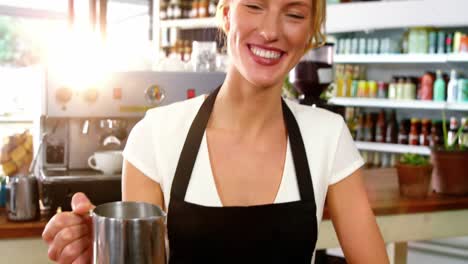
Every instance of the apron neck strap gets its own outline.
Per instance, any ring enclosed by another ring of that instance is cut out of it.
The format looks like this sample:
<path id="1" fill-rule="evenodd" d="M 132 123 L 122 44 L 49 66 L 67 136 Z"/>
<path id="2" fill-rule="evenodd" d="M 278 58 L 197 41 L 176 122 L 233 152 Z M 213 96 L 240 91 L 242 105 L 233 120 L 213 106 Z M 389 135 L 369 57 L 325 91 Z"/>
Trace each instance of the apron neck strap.
<path id="1" fill-rule="evenodd" d="M 175 197 L 181 200 L 185 200 L 185 196 L 195 162 L 197 157 L 204 133 L 212 111 L 220 87 L 218 87 L 204 101 L 191 125 L 184 144 L 177 166 L 171 189 L 171 197 Z M 289 136 L 290 143 L 301 200 L 306 201 L 314 201 L 314 193 L 308 161 L 299 127 L 293 114 L 283 99 L 282 104 L 283 114 Z"/>

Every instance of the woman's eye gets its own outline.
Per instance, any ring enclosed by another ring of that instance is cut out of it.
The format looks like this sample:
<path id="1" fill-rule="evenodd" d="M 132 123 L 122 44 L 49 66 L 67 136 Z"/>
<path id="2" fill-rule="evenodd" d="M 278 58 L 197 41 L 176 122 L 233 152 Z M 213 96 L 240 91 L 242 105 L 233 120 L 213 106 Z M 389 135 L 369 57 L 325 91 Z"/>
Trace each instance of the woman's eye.
<path id="1" fill-rule="evenodd" d="M 289 13 L 291 14 L 287 14 L 287 16 L 295 19 L 304 19 L 304 16 L 297 14 Z"/>
<path id="2" fill-rule="evenodd" d="M 259 10 L 262 8 L 260 6 L 256 5 L 247 4 L 246 7 L 250 8 L 249 9 L 255 10 Z"/>

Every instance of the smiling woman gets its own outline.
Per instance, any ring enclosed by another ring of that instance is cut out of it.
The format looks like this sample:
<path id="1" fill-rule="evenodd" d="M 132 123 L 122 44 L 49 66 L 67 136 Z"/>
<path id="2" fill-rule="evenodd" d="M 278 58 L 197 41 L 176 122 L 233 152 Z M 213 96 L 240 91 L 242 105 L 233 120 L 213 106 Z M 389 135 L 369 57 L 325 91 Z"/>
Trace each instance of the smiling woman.
<path id="1" fill-rule="evenodd" d="M 169 263 L 312 263 L 319 229 L 326 198 L 328 208 L 348 263 L 388 263 L 384 244 L 368 202 L 361 176 L 360 168 L 364 163 L 341 116 L 319 108 L 313 108 L 280 98 L 284 78 L 309 48 L 321 45 L 324 41 L 322 30 L 325 13 L 325 0 L 232 0 L 219 2 L 218 15 L 221 27 L 226 35 L 227 50 L 231 60 L 225 80 L 222 85 L 207 97 L 203 95 L 190 100 L 149 110 L 145 116 L 132 130 L 124 150 L 125 165 L 123 170 L 122 196 L 125 201 L 142 201 L 158 205 L 168 212 L 167 225 L 169 248 Z M 89 259 L 92 249 L 90 245 L 91 233 L 86 225 L 86 214 L 93 205 L 83 194 L 75 194 L 73 201 L 74 213 L 66 212 L 56 215 L 48 224 L 42 236 L 49 245 L 49 257 L 64 263 Z"/>

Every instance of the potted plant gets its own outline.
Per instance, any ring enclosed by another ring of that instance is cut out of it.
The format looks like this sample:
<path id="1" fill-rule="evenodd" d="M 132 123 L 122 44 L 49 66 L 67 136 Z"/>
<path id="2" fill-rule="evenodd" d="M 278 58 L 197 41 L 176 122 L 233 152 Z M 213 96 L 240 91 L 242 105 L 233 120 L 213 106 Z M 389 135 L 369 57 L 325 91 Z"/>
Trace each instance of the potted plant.
<path id="1" fill-rule="evenodd" d="M 426 197 L 430 189 L 431 175 L 433 167 L 428 158 L 418 154 L 407 153 L 402 155 L 399 161 L 396 166 L 397 170 L 400 194 L 405 197 L 422 198 Z"/>
<path id="2" fill-rule="evenodd" d="M 459 138 L 461 137 L 465 124 L 461 124 L 455 136 L 455 139 L 449 145 L 447 132 L 445 111 L 443 113 L 443 125 L 442 123 L 444 145 L 440 146 L 436 146 L 431 149 L 431 157 L 434 165 L 433 180 L 433 188 L 437 193 L 453 195 L 468 195 L 468 148 L 463 145 L 465 144 L 457 144 Z"/>

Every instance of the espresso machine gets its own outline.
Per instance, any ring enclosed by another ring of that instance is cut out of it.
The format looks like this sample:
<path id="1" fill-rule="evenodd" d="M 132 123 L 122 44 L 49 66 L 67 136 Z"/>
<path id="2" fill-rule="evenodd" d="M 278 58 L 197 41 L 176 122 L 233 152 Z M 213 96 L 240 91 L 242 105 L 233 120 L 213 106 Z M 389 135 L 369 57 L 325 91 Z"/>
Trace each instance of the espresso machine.
<path id="1" fill-rule="evenodd" d="M 39 146 L 36 164 L 34 171 L 39 183 L 40 198 L 43 208 L 54 214 L 58 206 L 63 210 L 70 210 L 71 197 L 77 192 L 84 192 L 96 205 L 121 199 L 121 173 L 106 175 L 99 171 L 91 169 L 88 164 L 88 159 L 94 152 L 102 150 L 123 150 L 128 135 L 135 124 L 143 117 L 148 109 L 161 106 L 211 92 L 223 82 L 226 73 L 216 72 L 199 73 L 191 72 L 113 72 L 92 84 L 88 83 L 87 86 L 63 82 L 59 75 L 47 71 L 41 98 L 41 108 L 34 124 L 36 133 L 35 146 Z M 76 76 L 78 80 L 88 76 Z"/>
<path id="2" fill-rule="evenodd" d="M 302 104 L 319 107 L 344 115 L 345 107 L 328 104 L 326 100 L 320 97 L 323 92 L 330 87 L 334 80 L 333 73 L 333 63 L 334 45 L 331 43 L 327 43 L 319 48 L 312 49 L 307 52 L 289 74 L 290 81 L 294 87 L 300 94 L 299 102 Z"/>

